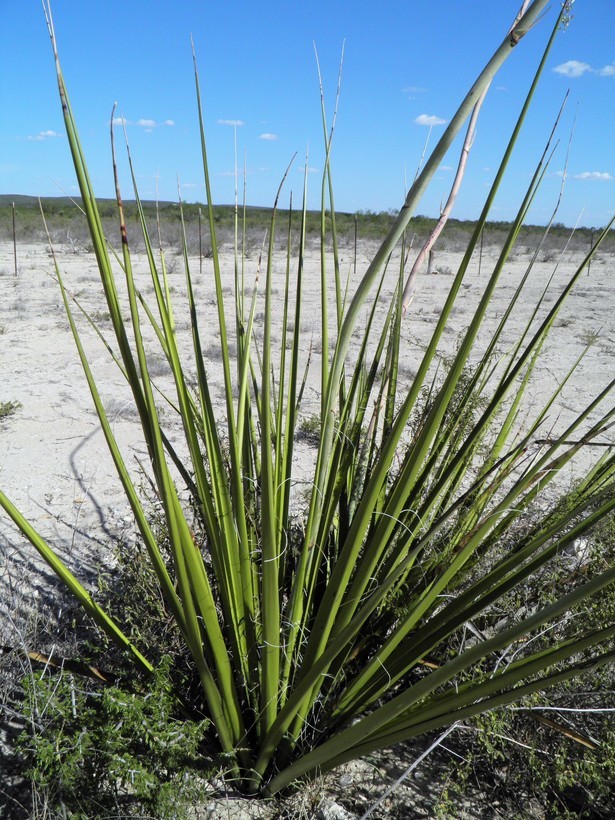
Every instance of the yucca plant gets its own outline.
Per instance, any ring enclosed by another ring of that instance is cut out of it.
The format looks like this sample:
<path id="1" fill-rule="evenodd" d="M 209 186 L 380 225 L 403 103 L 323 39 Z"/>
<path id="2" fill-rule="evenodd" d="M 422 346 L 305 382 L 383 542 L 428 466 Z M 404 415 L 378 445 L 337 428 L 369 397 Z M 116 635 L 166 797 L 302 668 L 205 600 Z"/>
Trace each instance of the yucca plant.
<path id="1" fill-rule="evenodd" d="M 564 616 L 615 581 L 615 568 L 604 571 L 521 619 L 512 619 L 467 644 L 456 639 L 467 624 L 488 620 L 497 607 L 615 507 L 614 458 L 609 446 L 571 491 L 539 518 L 531 512 L 559 473 L 587 446 L 612 428 L 615 407 L 604 407 L 612 382 L 561 433 L 546 435 L 542 429 L 563 385 L 529 418 L 520 414 L 542 349 L 564 301 L 612 226 L 607 226 L 552 306 L 541 300 L 530 313 L 523 334 L 502 354 L 510 312 L 522 302 L 532 263 L 485 350 L 477 357 L 477 342 L 504 267 L 549 162 L 549 140 L 480 299 L 442 380 L 436 366 L 439 346 L 561 20 L 557 20 L 480 217 L 411 384 L 404 386 L 399 378 L 404 323 L 412 322 L 402 303 L 407 252 L 405 231 L 420 197 L 486 85 L 543 12 L 548 0 L 533 0 L 482 71 L 408 193 L 393 228 L 375 254 L 354 293 L 348 293 L 340 274 L 329 158 L 331 138 L 323 108 L 326 160 L 322 186 L 322 353 L 311 352 L 309 365 L 320 367 L 321 388 L 318 446 L 305 511 L 293 496 L 293 456 L 306 370 L 301 317 L 304 270 L 306 194 L 299 214 L 290 217 L 279 341 L 274 342 L 273 266 L 276 249 L 278 198 L 274 204 L 264 257 L 264 316 L 256 322 L 256 287 L 248 289 L 242 246 L 241 209 L 237 209 L 233 319 L 225 306 L 196 66 L 195 75 L 219 333 L 225 404 L 216 407 L 201 339 L 202 310 L 195 298 L 185 231 L 183 245 L 192 345 L 192 357 L 181 356 L 164 254 L 155 250 L 134 185 L 154 294 L 151 304 L 136 287 L 115 162 L 123 286 L 116 277 L 59 62 L 50 10 L 46 8 L 67 134 L 114 334 L 107 344 L 132 392 L 150 459 L 150 476 L 161 504 L 165 535 L 163 544 L 119 450 L 84 349 L 72 300 L 55 265 L 66 311 L 104 434 L 165 602 L 202 692 L 202 719 L 211 720 L 212 738 L 228 763 L 229 776 L 248 793 L 276 793 L 300 778 L 329 770 L 343 762 L 510 703 L 614 659 L 615 625 L 600 629 Z M 120 646 L 145 678 L 162 665 L 149 646 L 136 646 L 121 623 L 102 608 L 2 492 L 1 506 L 105 633 Z M 153 344 L 170 364 L 175 395 L 158 392 L 148 370 Z M 172 444 L 163 421 L 177 418 L 184 433 L 181 447 Z M 175 692 L 187 719 L 200 719 L 183 691 Z M 229 354 L 229 324 L 236 342 L 236 357 Z M 364 320 L 358 344 L 352 341 L 360 317 Z"/>

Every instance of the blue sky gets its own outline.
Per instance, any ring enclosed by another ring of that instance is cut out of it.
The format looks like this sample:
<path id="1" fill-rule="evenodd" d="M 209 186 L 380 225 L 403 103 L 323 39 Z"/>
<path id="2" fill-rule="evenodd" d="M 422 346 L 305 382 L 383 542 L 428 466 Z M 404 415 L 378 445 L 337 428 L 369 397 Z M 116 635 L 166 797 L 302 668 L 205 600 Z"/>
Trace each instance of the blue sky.
<path id="1" fill-rule="evenodd" d="M 216 203 L 233 202 L 234 136 L 236 132 L 240 164 L 246 161 L 249 204 L 270 205 L 292 154 L 298 153 L 287 187 L 300 200 L 304 156 L 309 146 L 310 207 L 318 206 L 323 155 L 319 89 L 313 43 L 318 49 L 329 115 L 333 108 L 341 47 L 345 43 L 341 96 L 332 159 L 337 210 L 398 208 L 403 201 L 405 176 L 411 182 L 432 123 L 448 122 L 469 86 L 503 38 L 521 0 L 419 0 L 409 3 L 363 1 L 237 0 L 53 0 L 53 12 L 64 73 L 98 196 L 112 196 L 108 125 L 114 100 L 125 119 L 142 197 L 160 199 L 176 199 L 178 175 L 185 201 L 204 199 L 189 37 L 194 35 L 204 101 L 209 156 Z M 576 0 L 572 24 L 558 38 L 506 183 L 497 199 L 492 219 L 512 219 L 567 89 L 570 95 L 559 132 L 561 143 L 528 221 L 545 223 L 558 196 L 569 138 L 575 121 L 563 203 L 556 219 L 567 224 L 604 225 L 615 209 L 615 0 Z M 0 192 L 50 196 L 76 192 L 56 89 L 51 51 L 40 0 L 1 0 L 0 103 Z M 476 218 L 560 5 L 556 0 L 544 20 L 519 44 L 495 80 L 482 112 L 464 183 L 453 216 Z M 450 152 L 417 212 L 434 216 L 447 195 L 460 145 Z M 442 123 L 431 127 L 431 146 L 443 131 Z M 124 198 L 133 196 L 123 172 Z"/>

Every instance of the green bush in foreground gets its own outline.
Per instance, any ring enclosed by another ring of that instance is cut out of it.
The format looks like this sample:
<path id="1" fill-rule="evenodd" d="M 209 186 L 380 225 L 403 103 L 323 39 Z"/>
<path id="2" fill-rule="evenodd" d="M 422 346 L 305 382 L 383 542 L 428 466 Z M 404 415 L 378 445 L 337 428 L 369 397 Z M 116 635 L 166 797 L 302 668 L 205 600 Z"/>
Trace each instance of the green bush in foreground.
<path id="1" fill-rule="evenodd" d="M 285 228 L 298 253 L 287 253 L 281 324 L 274 342 L 272 277 L 277 225 L 275 202 L 264 258 L 264 315 L 256 329 L 256 291 L 246 292 L 241 223 L 236 226 L 235 353 L 231 356 L 197 78 L 197 91 L 224 393 L 224 410 L 214 408 L 201 341 L 202 308 L 195 302 L 186 243 L 184 254 L 193 355 L 188 363 L 180 355 L 164 253 L 155 254 L 142 214 L 143 235 L 155 296 L 150 304 L 135 287 L 128 241 L 122 243 L 123 290 L 116 280 L 62 75 L 49 19 L 66 128 L 115 339 L 110 348 L 130 387 L 147 447 L 160 510 L 153 514 L 130 477 L 90 369 L 60 270 L 56 268 L 68 316 L 103 431 L 155 576 L 190 679 L 169 677 L 168 684 L 187 720 L 201 720 L 226 763 L 229 780 L 249 793 L 274 794 L 301 778 L 329 770 L 348 760 L 512 703 L 614 661 L 615 626 L 567 617 L 613 585 L 615 567 L 599 567 L 564 590 L 543 589 L 534 606 L 497 621 L 499 604 L 545 576 L 545 569 L 615 508 L 615 460 L 608 445 L 573 490 L 538 518 L 529 514 L 579 452 L 610 430 L 615 408 L 605 406 L 612 382 L 562 431 L 546 439 L 542 428 L 564 385 L 530 415 L 524 403 L 540 353 L 565 300 L 609 230 L 609 225 L 555 300 L 540 300 L 513 347 L 500 351 L 512 308 L 523 303 L 528 272 L 477 363 L 473 352 L 501 274 L 547 166 L 548 144 L 443 381 L 433 376 L 437 352 L 560 21 L 555 26 L 482 213 L 409 389 L 399 382 L 406 226 L 426 187 L 483 90 L 541 14 L 547 0 L 534 0 L 483 70 L 414 183 L 390 231 L 351 297 L 346 298 L 339 267 L 327 136 L 322 208 L 321 396 L 320 429 L 307 509 L 298 516 L 291 503 L 294 444 L 306 364 L 300 345 L 306 208 Z M 152 690 L 167 661 L 117 614 L 97 602 L 1 491 L 0 504 L 112 642 L 123 650 Z M 176 392 L 172 398 L 156 392 L 149 365 L 162 355 L 168 363 Z M 162 425 L 178 419 L 184 435 L 181 458 Z M 375 319 L 389 278 L 397 285 L 380 326 Z M 462 640 L 467 624 L 485 621 L 473 641 Z M 127 235 L 118 185 L 118 213 L 122 238 Z M 392 253 L 401 242 L 399 269 L 390 270 Z M 146 325 L 157 341 L 157 351 L 143 341 Z M 350 347 L 360 317 L 364 321 L 357 345 Z"/>
<path id="2" fill-rule="evenodd" d="M 25 700 L 22 714 L 33 729 L 21 733 L 19 748 L 29 781 L 43 794 L 48 805 L 70 811 L 70 817 L 83 818 L 129 815 L 132 805 L 152 811 L 155 817 L 178 816 L 182 800 L 188 804 L 198 798 L 196 773 L 203 774 L 203 741 L 208 729 L 208 721 L 194 722 L 178 719 L 176 698 L 168 689 L 169 664 L 163 661 L 147 692 L 139 693 L 111 685 L 104 688 L 90 686 L 66 673 L 59 675 L 47 671 L 28 676 L 24 681 Z"/>

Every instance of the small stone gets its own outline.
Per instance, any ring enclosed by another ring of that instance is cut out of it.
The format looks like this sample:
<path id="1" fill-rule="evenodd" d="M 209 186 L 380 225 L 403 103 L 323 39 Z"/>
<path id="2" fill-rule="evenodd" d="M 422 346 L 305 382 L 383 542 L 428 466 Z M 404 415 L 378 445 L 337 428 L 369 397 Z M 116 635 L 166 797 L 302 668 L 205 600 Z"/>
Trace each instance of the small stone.
<path id="1" fill-rule="evenodd" d="M 353 815 L 350 813 L 339 804 L 333 801 L 329 801 L 319 808 L 316 816 L 318 820 L 353 820 Z"/>

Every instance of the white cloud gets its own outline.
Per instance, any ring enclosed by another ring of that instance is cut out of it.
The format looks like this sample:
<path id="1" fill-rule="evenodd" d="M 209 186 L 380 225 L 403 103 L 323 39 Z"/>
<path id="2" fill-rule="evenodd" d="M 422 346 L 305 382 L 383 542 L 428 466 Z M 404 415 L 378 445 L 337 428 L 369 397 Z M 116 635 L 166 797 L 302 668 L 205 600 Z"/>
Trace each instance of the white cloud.
<path id="1" fill-rule="evenodd" d="M 30 135 L 25 138 L 29 141 L 43 141 L 47 139 L 54 138 L 62 137 L 63 135 L 59 133 L 52 130 L 41 131 L 35 135 Z"/>
<path id="2" fill-rule="evenodd" d="M 434 115 L 421 114 L 414 120 L 415 124 L 423 126 L 432 126 L 445 125 L 447 122 L 447 120 L 438 117 Z"/>
<path id="3" fill-rule="evenodd" d="M 277 135 L 272 133 L 264 133 L 259 136 L 259 139 L 267 141 L 276 141 L 279 139 Z"/>
<path id="4" fill-rule="evenodd" d="M 553 71 L 562 75 L 573 78 L 579 77 L 586 73 L 592 73 L 604 77 L 611 77 L 615 76 L 615 62 L 604 66 L 602 68 L 596 69 L 584 62 L 574 60 L 570 60 L 555 67 Z"/>
<path id="5" fill-rule="evenodd" d="M 592 72 L 593 70 L 589 64 L 575 60 L 570 60 L 555 67 L 554 66 L 553 72 L 569 77 L 576 78 L 581 76 L 587 72 Z"/>
<path id="6" fill-rule="evenodd" d="M 218 119 L 217 122 L 218 124 L 223 125 L 241 127 L 245 124 L 242 120 Z"/>
<path id="7" fill-rule="evenodd" d="M 407 86 L 402 89 L 402 93 L 409 94 L 415 94 L 426 93 L 427 89 L 419 86 Z"/>
<path id="8" fill-rule="evenodd" d="M 609 172 L 585 171 L 574 175 L 573 179 L 586 180 L 600 180 L 605 181 L 612 180 L 613 176 Z"/>
<path id="9" fill-rule="evenodd" d="M 129 120 L 123 116 L 113 117 L 113 125 L 122 126 L 128 126 L 133 125 L 144 128 L 149 131 L 150 131 L 154 128 L 162 126 L 175 126 L 175 121 L 168 119 L 161 123 L 159 123 L 152 119 L 146 118 L 141 118 L 134 122 Z"/>

